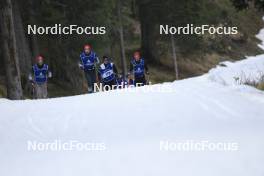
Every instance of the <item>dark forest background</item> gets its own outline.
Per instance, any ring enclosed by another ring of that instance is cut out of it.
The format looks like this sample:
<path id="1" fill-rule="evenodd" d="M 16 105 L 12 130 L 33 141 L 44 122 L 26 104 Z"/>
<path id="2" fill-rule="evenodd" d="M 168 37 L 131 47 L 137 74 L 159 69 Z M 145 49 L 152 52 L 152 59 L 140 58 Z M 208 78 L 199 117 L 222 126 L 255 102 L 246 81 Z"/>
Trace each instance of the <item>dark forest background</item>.
<path id="1" fill-rule="evenodd" d="M 153 83 L 166 82 L 203 74 L 221 61 L 242 59 L 246 55 L 254 55 L 261 52 L 257 47 L 258 42 L 255 36 L 263 26 L 262 20 L 264 4 L 262 0 L 144 0 L 22 0 L 0 0 L 1 49 L 0 54 L 0 97 L 6 97 L 13 99 L 30 98 L 30 85 L 27 79 L 36 55 L 42 54 L 53 72 L 53 77 L 49 83 L 49 96 L 52 97 L 82 94 L 87 90 L 82 72 L 78 67 L 79 56 L 84 44 L 90 43 L 98 56 L 109 55 L 117 65 L 120 72 L 126 72 L 133 52 L 140 49 L 150 66 L 150 78 Z M 218 26 L 238 26 L 239 34 L 230 36 L 222 35 L 183 35 L 171 36 L 159 35 L 159 24 L 170 24 L 174 26 L 186 26 L 186 24 L 193 24 L 197 25 L 208 24 Z M 56 24 L 68 25 L 75 24 L 82 26 L 107 26 L 107 35 L 26 35 L 28 24 L 43 26 L 52 26 Z M 175 52 L 177 61 L 177 69 L 175 69 Z"/>

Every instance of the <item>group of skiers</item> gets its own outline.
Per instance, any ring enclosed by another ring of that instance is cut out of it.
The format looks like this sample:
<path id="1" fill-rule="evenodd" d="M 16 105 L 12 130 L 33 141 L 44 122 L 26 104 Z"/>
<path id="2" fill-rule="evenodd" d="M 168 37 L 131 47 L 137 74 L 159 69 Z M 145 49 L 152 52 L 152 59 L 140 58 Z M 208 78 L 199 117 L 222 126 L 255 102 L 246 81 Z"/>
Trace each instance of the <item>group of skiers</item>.
<path id="1" fill-rule="evenodd" d="M 88 93 L 92 93 L 96 91 L 95 86 L 99 82 L 106 91 L 111 89 L 122 88 L 130 86 L 142 86 L 147 84 L 145 75 L 148 75 L 148 68 L 140 52 L 136 51 L 133 55 L 130 65 L 130 71 L 126 77 L 120 76 L 118 75 L 118 71 L 116 67 L 111 58 L 107 56 L 103 56 L 101 65 L 97 55 L 92 49 L 91 45 L 87 44 L 83 47 L 83 51 L 80 55 L 79 67 L 84 73 L 85 77 L 87 81 L 88 89 Z M 33 95 L 35 99 L 47 98 L 48 94 L 47 89 L 47 84 L 48 78 L 52 78 L 52 74 L 47 64 L 44 63 L 44 58 L 41 56 L 37 56 L 36 61 L 32 68 L 32 72 L 29 76 L 29 79 L 32 85 L 33 91 Z"/>

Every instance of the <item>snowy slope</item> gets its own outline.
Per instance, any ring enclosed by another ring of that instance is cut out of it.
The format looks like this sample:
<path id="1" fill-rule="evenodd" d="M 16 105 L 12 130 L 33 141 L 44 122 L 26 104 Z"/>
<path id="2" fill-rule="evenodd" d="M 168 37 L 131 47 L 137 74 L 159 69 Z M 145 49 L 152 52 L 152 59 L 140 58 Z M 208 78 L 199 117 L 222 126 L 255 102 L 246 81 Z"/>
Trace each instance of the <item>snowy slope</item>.
<path id="1" fill-rule="evenodd" d="M 222 79 L 230 77 L 225 71 L 232 72 L 237 64 L 232 64 L 232 69 L 215 69 L 205 76 L 165 84 L 172 87 L 175 91 L 171 93 L 145 93 L 140 91 L 136 93 L 120 92 L 113 92 L 45 100 L 8 101 L 4 99 L 0 99 L 0 175 L 6 176 L 53 175 L 93 175 L 97 176 L 110 175 L 116 176 L 123 175 L 132 176 L 139 175 L 146 176 L 177 175 L 218 175 L 263 176 L 264 172 L 263 164 L 264 160 L 263 142 L 264 134 L 264 94 L 254 89 L 244 86 L 226 86 L 212 81 L 212 77 L 218 72 Z M 183 140 L 206 140 L 218 142 L 239 142 L 239 150 L 234 152 L 213 152 L 209 151 L 201 152 L 190 152 L 160 151 L 160 140 L 168 140 L 172 141 Z M 72 140 L 105 142 L 107 151 L 59 152 L 50 151 L 46 152 L 33 152 L 27 150 L 27 140 L 49 142 L 57 139 L 64 141 Z M 239 62 L 238 66 L 245 62 L 264 66 L 264 60 L 263 55 L 258 57 Z"/>
<path id="2" fill-rule="evenodd" d="M 0 98 L 0 176 L 7 176 L 151 176 L 173 176 L 177 175 L 188 176 L 238 176 L 264 176 L 264 170 L 264 139 L 264 93 L 253 88 L 236 84 L 233 77 L 239 77 L 242 73 L 256 80 L 259 75 L 259 71 L 264 71 L 264 55 L 253 57 L 235 63 L 225 62 L 226 67 L 219 66 L 203 76 L 170 83 L 164 83 L 163 86 L 172 88 L 172 92 L 145 92 L 141 87 L 135 93 L 116 91 L 71 97 L 42 100 L 11 101 Z M 104 142 L 106 151 L 50 151 L 40 152 L 28 151 L 27 141 L 51 142 L 56 140 L 66 141 L 75 140 L 86 142 Z M 160 141 L 187 141 L 185 140 L 200 141 L 205 140 L 213 142 L 235 142 L 239 146 L 237 151 L 160 151 Z M 155 88 L 161 85 L 155 85 L 148 88 Z"/>
<path id="3" fill-rule="evenodd" d="M 258 46 L 264 50 L 264 39 L 263 41 L 264 37 L 264 29 L 261 29 L 258 35 L 255 36 L 262 41 L 262 43 L 258 45 Z M 264 16 L 262 19 L 264 20 Z"/>

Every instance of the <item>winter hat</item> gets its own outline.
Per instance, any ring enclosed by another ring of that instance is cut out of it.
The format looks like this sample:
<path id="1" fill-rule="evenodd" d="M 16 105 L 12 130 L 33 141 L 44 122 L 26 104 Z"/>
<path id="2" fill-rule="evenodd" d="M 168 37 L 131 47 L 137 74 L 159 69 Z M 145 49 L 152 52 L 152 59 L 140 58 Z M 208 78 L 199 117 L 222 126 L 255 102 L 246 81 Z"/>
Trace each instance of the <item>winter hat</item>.
<path id="1" fill-rule="evenodd" d="M 84 46 L 84 50 L 89 49 L 91 50 L 92 46 L 91 48 L 91 45 L 87 44 L 85 45 Z"/>
<path id="2" fill-rule="evenodd" d="M 42 61 L 43 63 L 44 59 L 42 55 L 38 55 L 36 58 L 36 62 L 38 62 Z"/>
<path id="3" fill-rule="evenodd" d="M 139 56 L 140 58 L 141 55 L 139 51 L 135 51 L 137 52 L 134 52 L 134 57 Z"/>

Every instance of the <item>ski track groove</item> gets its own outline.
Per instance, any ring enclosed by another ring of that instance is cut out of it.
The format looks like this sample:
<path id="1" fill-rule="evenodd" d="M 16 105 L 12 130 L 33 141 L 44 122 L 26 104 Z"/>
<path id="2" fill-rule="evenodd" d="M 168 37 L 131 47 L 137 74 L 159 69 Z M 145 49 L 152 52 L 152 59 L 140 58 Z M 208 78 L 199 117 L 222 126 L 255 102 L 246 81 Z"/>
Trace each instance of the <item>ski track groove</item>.
<path id="1" fill-rule="evenodd" d="M 208 98 L 208 96 L 205 96 L 203 92 L 204 90 L 208 90 L 200 86 L 193 86 L 192 89 L 188 88 L 189 92 L 190 95 L 191 93 L 195 96 L 200 97 L 198 98 L 203 100 L 204 101 L 198 100 L 201 103 L 198 103 L 202 106 L 204 106 L 206 111 L 206 109 L 210 109 L 209 110 L 211 109 L 206 105 L 205 104 L 204 102 L 209 102 L 208 104 L 212 105 L 213 104 L 220 109 L 225 113 L 228 115 L 232 115 L 231 116 L 236 118 L 240 116 L 241 115 L 234 111 L 230 108 L 222 103 L 218 100 L 216 100 L 212 98 Z M 219 118 L 219 115 L 222 119 L 224 117 L 223 114 L 215 113 L 213 111 L 209 111 L 212 113 L 218 116 Z"/>

